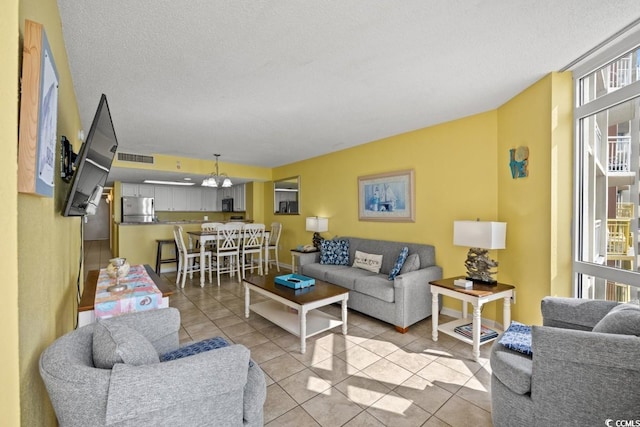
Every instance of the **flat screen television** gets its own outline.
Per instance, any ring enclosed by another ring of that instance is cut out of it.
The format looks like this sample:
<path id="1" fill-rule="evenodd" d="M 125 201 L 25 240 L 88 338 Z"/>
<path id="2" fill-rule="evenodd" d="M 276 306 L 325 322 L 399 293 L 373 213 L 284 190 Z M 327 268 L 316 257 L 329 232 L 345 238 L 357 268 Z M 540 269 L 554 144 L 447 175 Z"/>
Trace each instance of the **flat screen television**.
<path id="1" fill-rule="evenodd" d="M 67 216 L 78 216 L 93 215 L 102 196 L 103 189 L 111 167 L 118 145 L 106 97 L 103 93 L 88 134 L 76 158 L 76 167 L 66 199 L 62 215 Z"/>

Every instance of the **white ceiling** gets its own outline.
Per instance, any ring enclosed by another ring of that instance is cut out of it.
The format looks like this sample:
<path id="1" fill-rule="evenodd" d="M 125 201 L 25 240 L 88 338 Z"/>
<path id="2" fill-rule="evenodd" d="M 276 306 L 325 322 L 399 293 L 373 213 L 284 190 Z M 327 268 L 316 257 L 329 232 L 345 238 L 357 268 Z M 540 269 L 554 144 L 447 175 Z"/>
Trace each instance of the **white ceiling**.
<path id="1" fill-rule="evenodd" d="M 560 69 L 640 16 L 640 3 L 636 0 L 483 0 L 329 0 L 319 1 L 281 0 L 277 1 L 201 0 L 58 0 L 68 57 L 82 123 L 87 132 L 102 92 L 107 95 L 121 153 L 164 154 L 213 160 L 213 153 L 222 153 L 221 162 L 274 167 L 492 109 L 494 109 L 551 71 Z"/>

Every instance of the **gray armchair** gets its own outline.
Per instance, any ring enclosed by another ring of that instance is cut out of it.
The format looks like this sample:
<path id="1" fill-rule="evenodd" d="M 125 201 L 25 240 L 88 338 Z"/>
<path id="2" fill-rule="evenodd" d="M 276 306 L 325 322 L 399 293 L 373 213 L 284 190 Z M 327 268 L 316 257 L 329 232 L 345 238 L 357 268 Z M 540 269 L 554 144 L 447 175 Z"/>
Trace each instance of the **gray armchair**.
<path id="1" fill-rule="evenodd" d="M 493 346 L 490 358 L 492 373 L 491 384 L 492 414 L 494 426 L 592 426 L 605 425 L 606 420 L 640 420 L 640 395 L 636 392 L 640 379 L 640 338 L 627 330 L 622 334 L 591 331 L 618 303 L 606 301 L 546 297 L 542 301 L 543 326 L 532 326 L 532 356 L 509 350 L 496 341 Z M 636 331 L 640 330 L 637 314 L 630 318 Z"/>
<path id="2" fill-rule="evenodd" d="M 112 370 L 94 367 L 94 331 L 99 331 L 100 325 L 93 323 L 62 336 L 43 352 L 40 359 L 40 372 L 61 426 L 175 426 L 234 425 L 261 426 L 263 422 L 263 406 L 266 395 L 265 375 L 256 363 L 250 363 L 250 351 L 242 345 L 233 345 L 166 362 L 146 363 L 114 363 Z M 122 315 L 102 321 L 111 326 L 123 325 L 143 335 L 159 355 L 179 348 L 180 313 L 174 307 Z M 126 343 L 117 349 L 122 352 L 125 347 L 136 343 Z"/>

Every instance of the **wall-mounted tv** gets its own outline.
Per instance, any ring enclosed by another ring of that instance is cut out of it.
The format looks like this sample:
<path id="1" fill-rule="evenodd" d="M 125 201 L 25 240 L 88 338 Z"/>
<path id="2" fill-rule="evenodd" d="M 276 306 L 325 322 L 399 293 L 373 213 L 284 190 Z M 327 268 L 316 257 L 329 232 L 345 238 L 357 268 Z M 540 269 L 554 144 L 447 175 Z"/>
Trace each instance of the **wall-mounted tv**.
<path id="1" fill-rule="evenodd" d="M 102 94 L 100 101 L 88 134 L 76 158 L 76 167 L 62 213 L 65 216 L 82 216 L 95 214 L 97 206 L 101 198 L 103 189 L 111 167 L 118 144 L 109 109 L 106 96 Z"/>

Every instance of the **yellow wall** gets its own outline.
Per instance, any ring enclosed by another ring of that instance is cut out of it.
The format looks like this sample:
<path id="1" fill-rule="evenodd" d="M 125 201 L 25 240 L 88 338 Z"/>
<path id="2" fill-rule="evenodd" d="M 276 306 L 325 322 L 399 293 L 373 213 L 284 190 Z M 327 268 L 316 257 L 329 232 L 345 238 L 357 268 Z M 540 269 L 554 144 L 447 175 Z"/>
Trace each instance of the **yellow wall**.
<path id="1" fill-rule="evenodd" d="M 569 296 L 571 292 L 571 274 L 570 222 L 572 199 L 571 179 L 572 163 L 572 120 L 571 97 L 572 78 L 570 73 L 552 73 L 531 86 L 498 109 L 498 130 L 500 164 L 499 183 L 499 220 L 507 222 L 507 249 L 500 252 L 500 279 L 517 286 L 516 305 L 512 307 L 512 316 L 517 320 L 528 323 L 541 323 L 540 300 L 547 295 Z M 519 146 L 529 146 L 529 177 L 522 179 L 513 179 L 507 166 L 509 159 L 509 149 Z"/>
<path id="2" fill-rule="evenodd" d="M 19 342 L 19 317 L 18 294 L 19 285 L 18 268 L 18 232 L 17 213 L 18 207 L 17 184 L 18 97 L 19 65 L 18 59 L 19 51 L 19 31 L 18 22 L 19 0 L 5 0 L 0 9 L 0 56 L 2 64 L 0 68 L 0 144 L 4 152 L 0 159 L 0 169 L 5 172 L 0 184 L 0 198 L 2 202 L 0 228 L 0 254 L 0 269 L 2 273 L 2 310 L 0 310 L 0 341 L 3 349 L 0 353 L 0 418 L 3 424 L 9 426 L 16 426 L 20 424 Z"/>
<path id="3" fill-rule="evenodd" d="M 289 249 L 311 242 L 312 232 L 305 232 L 305 219 L 308 215 L 329 217 L 329 231 L 322 237 L 353 236 L 432 244 L 436 247 L 436 260 L 443 268 L 445 277 L 463 274 L 467 248 L 453 246 L 453 220 L 472 219 L 494 220 L 498 218 L 497 164 L 497 114 L 495 110 L 432 127 L 411 132 L 274 169 L 274 179 L 301 175 L 300 200 L 301 215 L 273 215 L 273 183 L 265 185 L 265 222 L 278 221 L 283 223 L 280 260 L 289 264 Z M 400 170 L 415 169 L 416 222 L 410 223 L 368 222 L 358 220 L 358 176 Z"/>
<path id="4" fill-rule="evenodd" d="M 55 423 L 55 417 L 45 389 L 38 372 L 38 359 L 41 353 L 53 340 L 74 328 L 76 317 L 76 283 L 79 273 L 79 262 L 81 251 L 80 229 L 81 223 L 79 218 L 64 218 L 60 214 L 68 186 L 60 178 L 56 179 L 53 199 L 24 194 L 18 194 L 18 255 L 19 353 L 20 399 L 21 421 L 23 425 L 51 425 Z M 81 125 L 62 34 L 58 8 L 55 0 L 22 0 L 19 4 L 19 24 L 21 42 L 24 34 L 24 20 L 28 19 L 42 24 L 47 35 L 59 76 L 58 129 L 57 141 L 65 134 L 78 151 L 79 144 L 75 137 Z M 3 144 L 13 150 L 17 142 L 15 135 Z M 3 157 L 15 162 L 15 157 L 7 153 Z M 18 78 L 12 81 L 17 93 Z M 59 166 L 56 161 L 56 177 L 59 176 Z M 3 197 L 3 205 L 12 197 Z"/>
<path id="5" fill-rule="evenodd" d="M 283 222 L 281 261 L 289 262 L 288 249 L 311 241 L 311 233 L 304 231 L 304 218 L 315 215 L 329 216 L 329 232 L 323 236 L 348 235 L 434 244 L 445 276 L 462 274 L 467 248 L 452 246 L 452 221 L 459 219 L 496 219 L 508 221 L 507 249 L 493 254 L 501 262 L 499 280 L 515 284 L 519 292 L 513 318 L 530 324 L 539 320 L 539 299 L 547 294 L 570 295 L 570 270 L 569 225 L 571 198 L 571 111 L 571 81 L 567 74 L 551 74 L 496 110 L 273 169 L 265 169 L 226 164 L 220 169 L 235 176 L 249 176 L 265 181 L 297 175 L 301 176 L 301 215 L 285 216 L 273 215 L 273 184 L 254 184 L 248 199 L 255 222 Z M 0 160 L 7 174 L 0 184 L 3 206 L 1 267 L 4 274 L 3 308 L 0 312 L 3 350 L 0 354 L 0 414 L 6 425 L 53 425 L 56 421 L 37 369 L 37 358 L 48 344 L 74 327 L 76 312 L 76 287 L 81 249 L 80 218 L 64 218 L 59 214 L 68 185 L 57 179 L 54 199 L 16 193 L 16 174 L 20 40 L 26 18 L 44 24 L 60 78 L 58 136 L 67 135 L 77 152 L 80 143 L 74 138 L 81 126 L 62 35 L 56 0 L 6 0 L 0 15 L 0 50 L 3 66 L 0 72 L 0 133 L 5 151 Z M 416 221 L 412 223 L 380 223 L 357 220 L 357 176 L 410 168 L 416 172 Z M 512 181 L 508 167 L 508 148 L 520 145 L 530 146 L 530 178 Z M 205 171 L 212 170 L 213 161 L 181 160 Z M 483 311 L 483 315 L 501 321 L 496 303 Z M 176 168 L 175 159 L 158 158 L 157 167 Z"/>

